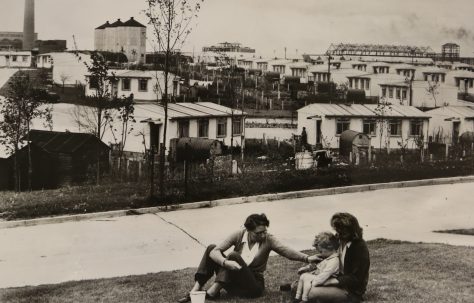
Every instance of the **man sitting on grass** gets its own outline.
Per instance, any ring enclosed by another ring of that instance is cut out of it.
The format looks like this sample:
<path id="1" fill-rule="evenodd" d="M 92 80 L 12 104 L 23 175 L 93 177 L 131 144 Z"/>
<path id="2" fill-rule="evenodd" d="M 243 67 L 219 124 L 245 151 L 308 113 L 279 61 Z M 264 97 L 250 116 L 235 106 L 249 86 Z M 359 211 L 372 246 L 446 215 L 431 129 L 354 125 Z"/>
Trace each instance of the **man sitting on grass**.
<path id="1" fill-rule="evenodd" d="M 320 257 L 327 258 L 317 265 L 310 264 L 299 269 L 297 273 L 301 275 L 298 281 L 294 303 L 303 302 L 307 302 L 309 293 L 312 287 L 323 285 L 330 277 L 337 277 L 339 270 L 339 254 L 337 251 L 339 246 L 339 242 L 336 236 L 329 232 L 323 232 L 315 236 L 313 243 L 313 247 L 320 253 Z"/>
<path id="2" fill-rule="evenodd" d="M 264 289 L 264 275 L 270 252 L 274 251 L 287 259 L 304 262 L 316 262 L 322 259 L 318 256 L 309 256 L 301 252 L 292 249 L 282 244 L 272 235 L 267 233 L 267 228 L 270 222 L 264 214 L 253 214 L 248 216 L 244 223 L 245 229 L 237 231 L 228 236 L 220 245 L 210 245 L 206 250 L 198 267 L 195 277 L 195 284 L 191 291 L 200 291 L 211 277 L 216 275 L 214 282 L 207 290 L 206 295 L 207 299 L 212 300 L 219 297 L 221 289 L 224 288 L 228 293 L 239 296 L 252 298 L 262 296 Z M 190 295 L 188 294 L 177 302 L 190 302 Z M 233 246 L 233 251 L 226 255 L 223 253 Z"/>

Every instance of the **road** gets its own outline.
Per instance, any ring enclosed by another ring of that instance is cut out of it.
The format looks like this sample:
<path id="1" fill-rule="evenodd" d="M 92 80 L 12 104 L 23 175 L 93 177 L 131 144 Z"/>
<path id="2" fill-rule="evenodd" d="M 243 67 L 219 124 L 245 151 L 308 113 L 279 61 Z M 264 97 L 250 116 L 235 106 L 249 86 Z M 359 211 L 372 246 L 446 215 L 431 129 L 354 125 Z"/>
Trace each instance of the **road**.
<path id="1" fill-rule="evenodd" d="M 385 238 L 410 241 L 433 242 L 474 246 L 474 236 L 433 233 L 434 230 L 465 228 L 474 228 L 474 205 L 471 194 L 474 183 L 457 184 L 391 189 L 336 195 L 235 205 L 106 219 L 5 229 L 0 229 L 0 288 L 57 283 L 66 281 L 142 274 L 197 266 L 205 245 L 222 240 L 228 233 L 241 227 L 246 216 L 252 213 L 266 213 L 271 222 L 269 231 L 280 238 L 285 243 L 299 250 L 310 248 L 312 237 L 319 231 L 330 230 L 329 219 L 334 212 L 349 211 L 359 218 L 366 239 Z"/>

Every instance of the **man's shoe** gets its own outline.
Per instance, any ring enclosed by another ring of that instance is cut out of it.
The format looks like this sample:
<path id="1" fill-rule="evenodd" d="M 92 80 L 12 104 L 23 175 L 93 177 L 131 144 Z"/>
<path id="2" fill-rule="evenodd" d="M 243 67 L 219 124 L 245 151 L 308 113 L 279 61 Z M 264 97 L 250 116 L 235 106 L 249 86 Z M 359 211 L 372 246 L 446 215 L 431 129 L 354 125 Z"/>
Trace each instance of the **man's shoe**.
<path id="1" fill-rule="evenodd" d="M 291 284 L 281 284 L 279 288 L 280 291 L 291 291 Z"/>
<path id="2" fill-rule="evenodd" d="M 206 299 L 210 301 L 214 301 L 219 299 L 220 297 L 220 292 L 219 292 L 216 294 L 212 296 L 208 293 L 206 291 Z"/>
<path id="3" fill-rule="evenodd" d="M 184 297 L 180 298 L 177 302 L 179 303 L 183 303 L 190 302 L 191 301 L 190 294 L 191 293 L 187 293 Z"/>

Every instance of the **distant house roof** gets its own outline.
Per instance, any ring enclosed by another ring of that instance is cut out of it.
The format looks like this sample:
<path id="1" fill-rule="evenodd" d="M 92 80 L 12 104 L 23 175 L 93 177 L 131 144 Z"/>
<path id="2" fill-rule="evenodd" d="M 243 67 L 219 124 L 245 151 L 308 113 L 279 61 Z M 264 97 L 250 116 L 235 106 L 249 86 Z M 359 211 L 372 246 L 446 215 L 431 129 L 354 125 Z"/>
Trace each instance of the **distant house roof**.
<path id="1" fill-rule="evenodd" d="M 29 140 L 40 147 L 49 152 L 70 154 L 76 151 L 84 144 L 90 140 L 99 141 L 104 147 L 108 148 L 108 146 L 95 136 L 91 134 L 83 133 L 61 132 L 51 131 L 35 130 L 31 130 L 29 134 Z M 26 139 L 26 137 L 22 139 Z"/>
<path id="2" fill-rule="evenodd" d="M 238 116 L 242 115 L 242 111 L 209 102 L 198 102 L 194 103 L 168 103 L 168 116 L 170 120 L 175 119 L 181 119 L 185 118 L 190 119 L 195 118 L 218 117 L 228 117 L 232 115 Z M 158 121 L 164 117 L 164 110 L 162 106 L 158 104 L 146 103 L 144 104 L 135 104 L 135 117 L 141 119 L 141 118 L 150 119 L 153 121 Z"/>
<path id="3" fill-rule="evenodd" d="M 104 29 L 110 26 L 110 25 L 109 21 L 105 21 L 107 22 L 96 28 L 97 29 Z"/>
<path id="4" fill-rule="evenodd" d="M 123 24 L 123 26 L 128 27 L 141 27 L 146 28 L 146 26 L 145 26 L 134 19 L 134 17 L 131 17 L 130 19 Z"/>
<path id="5" fill-rule="evenodd" d="M 124 23 L 119 19 L 117 21 L 109 25 L 109 27 L 118 27 L 123 26 Z"/>
<path id="6" fill-rule="evenodd" d="M 372 104 L 353 104 L 349 105 L 341 104 L 331 104 L 313 103 L 298 110 L 298 113 L 303 112 L 307 114 L 318 116 L 333 117 L 375 118 L 381 116 L 381 112 L 376 109 L 380 105 Z M 429 119 L 430 116 L 414 107 L 410 106 L 396 105 L 391 105 L 386 107 L 382 116 L 396 118 L 410 118 Z"/>

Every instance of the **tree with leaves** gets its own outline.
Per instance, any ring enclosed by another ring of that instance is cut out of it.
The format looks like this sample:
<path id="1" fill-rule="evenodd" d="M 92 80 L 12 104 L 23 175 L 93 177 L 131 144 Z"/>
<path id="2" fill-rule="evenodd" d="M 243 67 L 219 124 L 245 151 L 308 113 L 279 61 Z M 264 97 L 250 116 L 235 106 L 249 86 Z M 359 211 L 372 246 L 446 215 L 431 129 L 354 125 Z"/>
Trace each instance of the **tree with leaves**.
<path id="1" fill-rule="evenodd" d="M 157 84 L 154 89 L 157 96 L 157 100 L 164 108 L 163 141 L 159 149 L 159 183 L 160 197 L 163 202 L 164 198 L 164 170 L 165 166 L 166 138 L 168 122 L 168 102 L 170 102 L 169 85 L 171 79 L 170 68 L 171 66 L 170 61 L 173 55 L 180 50 L 186 40 L 192 29 L 192 24 L 201 8 L 201 4 L 205 0 L 145 0 L 147 5 L 145 12 L 148 19 L 148 24 L 152 26 L 152 31 L 154 36 L 153 43 L 155 54 L 160 52 L 164 54 L 165 60 L 163 69 L 164 73 L 164 88 Z M 149 195 L 154 195 L 151 191 Z M 161 100 L 158 99 L 161 94 Z M 152 191 L 153 185 L 150 185 Z M 156 74 L 158 79 L 158 72 Z"/>
<path id="2" fill-rule="evenodd" d="M 47 95 L 34 79 L 30 77 L 28 73 L 20 71 L 14 75 L 8 84 L 7 96 L 0 106 L 0 117 L 4 117 L 0 121 L 0 144 L 4 144 L 13 156 L 14 190 L 19 191 L 22 187 L 17 156 L 24 138 L 29 142 L 29 134 L 33 120 L 43 120 L 45 126 L 51 128 L 52 124 L 52 119 L 51 108 L 45 104 Z M 31 145 L 28 144 L 28 180 L 27 188 L 31 190 L 32 171 L 31 150 Z"/>
<path id="3" fill-rule="evenodd" d="M 384 135 L 386 140 L 385 144 L 388 152 L 389 152 L 390 138 L 390 113 L 392 109 L 391 103 L 389 103 L 382 99 L 374 110 L 376 117 L 376 123 L 379 136 L 379 147 L 380 151 L 382 150 Z"/>

